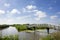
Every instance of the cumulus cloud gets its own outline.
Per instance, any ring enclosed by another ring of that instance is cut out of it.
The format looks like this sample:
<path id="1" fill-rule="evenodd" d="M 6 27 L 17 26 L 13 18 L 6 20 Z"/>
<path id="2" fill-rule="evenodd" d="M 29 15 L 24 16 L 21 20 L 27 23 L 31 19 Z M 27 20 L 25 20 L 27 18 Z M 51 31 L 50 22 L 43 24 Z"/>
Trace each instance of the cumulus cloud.
<path id="1" fill-rule="evenodd" d="M 6 7 L 9 7 L 11 5 L 8 3 L 4 3 L 5 8 Z"/>
<path id="2" fill-rule="evenodd" d="M 18 9 L 15 8 L 15 9 L 13 9 L 10 11 L 8 10 L 8 11 L 6 11 L 7 12 L 6 15 L 7 17 L 5 17 L 5 19 L 3 18 L 2 19 L 0 18 L 1 19 L 0 22 L 1 22 L 0 24 L 3 23 L 4 24 L 5 23 L 5 24 L 14 24 L 14 23 L 33 23 L 32 21 L 34 20 L 36 21 L 37 20 L 37 21 L 41 19 L 47 17 L 47 14 L 45 12 L 36 9 L 37 7 L 33 5 L 28 5 L 28 6 L 26 6 L 25 8 L 24 7 L 22 11 L 19 11 Z M 24 12 L 25 13 L 26 12 L 26 13 L 28 12 L 31 13 L 31 15 L 28 14 L 28 15 L 24 15 L 24 16 L 17 16 L 15 17 L 15 15 L 14 14 L 20 14 Z M 4 10 L 0 10 L 0 12 L 1 14 L 4 14 L 5 12 Z M 32 19 L 31 16 L 35 16 L 33 17 L 33 20 Z M 31 22 L 30 20 L 32 20 Z M 31 19 L 29 20 L 29 19 Z M 34 23 L 35 23 L 35 22 Z"/>
<path id="3" fill-rule="evenodd" d="M 56 15 L 54 15 L 49 17 L 52 19 L 55 19 L 59 16 Z"/>
<path id="4" fill-rule="evenodd" d="M 5 11 L 4 10 L 0 10 L 0 15 L 3 14 L 5 14 Z"/>
<path id="5" fill-rule="evenodd" d="M 21 12 L 20 11 L 16 9 L 12 9 L 10 13 L 13 14 L 20 14 Z"/>
<path id="6" fill-rule="evenodd" d="M 15 16 L 21 14 L 21 12 L 17 9 L 12 9 L 11 11 L 7 10 L 9 11 L 6 11 L 6 16 L 7 18 L 11 18 L 14 17 L 15 19 Z"/>
<path id="7" fill-rule="evenodd" d="M 38 8 L 34 5 L 28 5 L 26 6 L 22 9 L 23 14 L 24 13 L 27 12 L 28 13 L 35 12 L 33 11 L 37 9 Z"/>
<path id="8" fill-rule="evenodd" d="M 32 5 L 29 5 L 25 7 L 30 10 L 32 9 L 36 9 L 36 6 Z"/>
<path id="9" fill-rule="evenodd" d="M 43 18 L 47 17 L 46 13 L 42 11 L 37 11 L 36 9 L 36 13 L 34 15 L 38 17 L 34 19 L 39 20 L 42 18 Z"/>
<path id="10" fill-rule="evenodd" d="M 33 9 L 34 11 L 37 7 L 34 5 L 27 5 L 27 6 L 22 9 L 22 10 L 24 13 L 27 12 L 33 12 Z"/>
<path id="11" fill-rule="evenodd" d="M 34 18 L 35 20 L 39 20 L 46 17 L 48 15 L 46 13 L 35 8 L 37 8 L 37 7 L 33 5 L 30 5 L 26 6 L 26 8 L 23 8 L 23 12 L 26 13 L 24 12 L 34 13 L 31 15 L 36 16 Z"/>

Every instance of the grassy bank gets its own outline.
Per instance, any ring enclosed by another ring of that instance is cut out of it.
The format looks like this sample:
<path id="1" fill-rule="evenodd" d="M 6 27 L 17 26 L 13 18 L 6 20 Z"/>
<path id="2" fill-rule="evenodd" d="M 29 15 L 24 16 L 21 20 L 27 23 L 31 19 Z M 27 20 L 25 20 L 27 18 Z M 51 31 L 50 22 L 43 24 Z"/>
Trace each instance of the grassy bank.
<path id="1" fill-rule="evenodd" d="M 46 36 L 46 37 L 39 39 L 42 40 L 60 40 L 60 32 L 55 32 L 51 34 Z"/>
<path id="2" fill-rule="evenodd" d="M 18 35 L 12 35 L 8 36 L 0 37 L 0 40 L 19 40 L 18 37 Z"/>

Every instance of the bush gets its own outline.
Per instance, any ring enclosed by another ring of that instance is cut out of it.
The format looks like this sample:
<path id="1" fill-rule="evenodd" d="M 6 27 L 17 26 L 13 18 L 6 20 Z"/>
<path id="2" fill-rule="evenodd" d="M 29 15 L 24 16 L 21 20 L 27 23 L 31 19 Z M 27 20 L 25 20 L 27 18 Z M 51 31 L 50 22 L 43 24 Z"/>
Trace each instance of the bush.
<path id="1" fill-rule="evenodd" d="M 17 24 L 12 25 L 15 27 L 17 27 L 15 28 L 19 31 L 23 31 L 27 29 L 27 27 L 24 23 L 23 25 Z"/>

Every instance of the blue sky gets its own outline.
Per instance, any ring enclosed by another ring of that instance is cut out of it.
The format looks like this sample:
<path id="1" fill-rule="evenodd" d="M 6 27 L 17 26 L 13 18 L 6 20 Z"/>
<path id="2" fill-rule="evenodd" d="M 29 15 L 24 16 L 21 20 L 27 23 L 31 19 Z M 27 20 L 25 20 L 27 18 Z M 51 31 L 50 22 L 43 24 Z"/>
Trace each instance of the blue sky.
<path id="1" fill-rule="evenodd" d="M 32 24 L 39 24 L 43 23 L 56 24 L 60 24 L 60 0 L 0 0 L 0 24 L 23 24 L 27 23 Z"/>

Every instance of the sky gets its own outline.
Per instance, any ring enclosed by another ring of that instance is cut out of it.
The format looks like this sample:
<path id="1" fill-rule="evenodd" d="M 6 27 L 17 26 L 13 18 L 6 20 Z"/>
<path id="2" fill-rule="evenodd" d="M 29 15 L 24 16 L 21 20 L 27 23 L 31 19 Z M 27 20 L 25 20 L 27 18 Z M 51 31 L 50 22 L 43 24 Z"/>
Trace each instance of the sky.
<path id="1" fill-rule="evenodd" d="M 28 24 L 26 23 L 33 24 L 46 24 L 44 23 L 48 24 L 46 23 L 51 24 L 60 24 L 60 0 L 0 0 L 0 24 Z"/>

